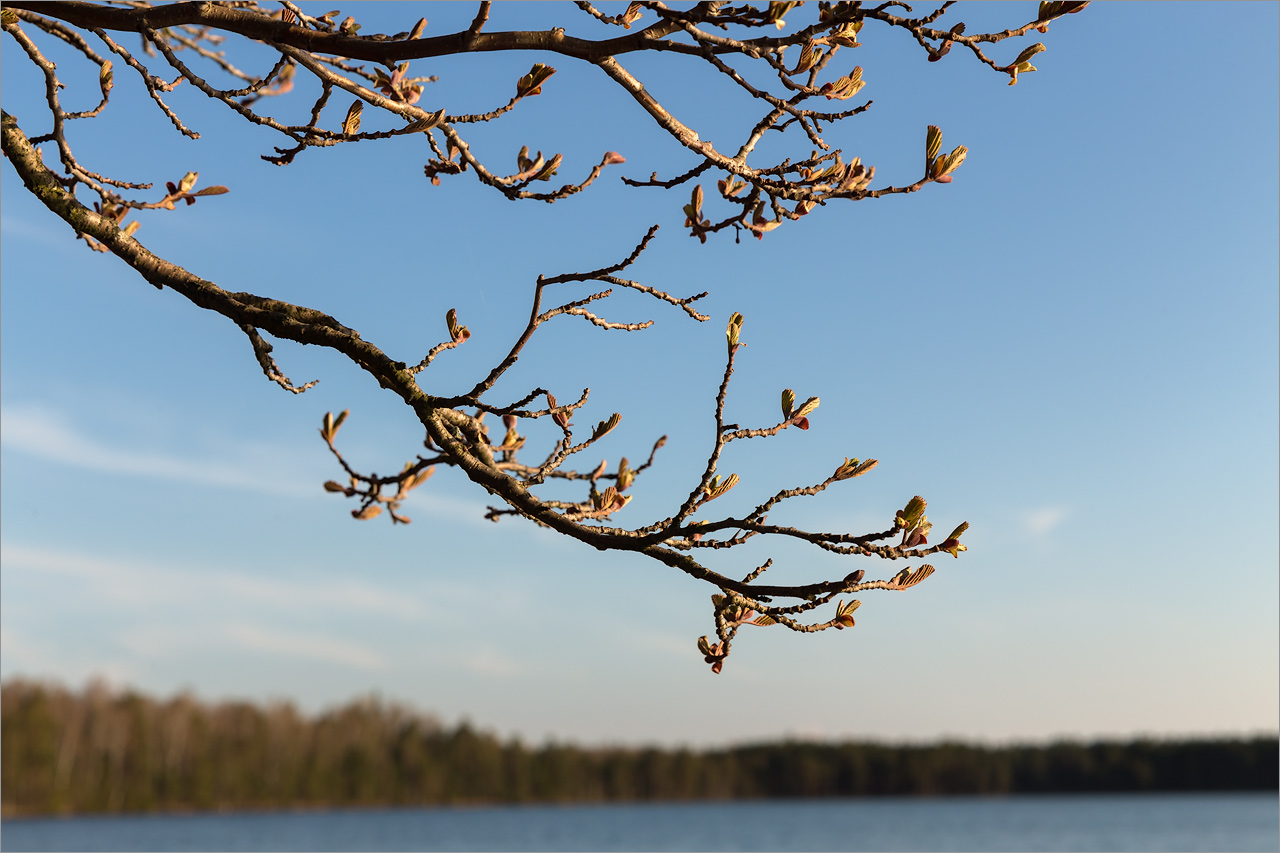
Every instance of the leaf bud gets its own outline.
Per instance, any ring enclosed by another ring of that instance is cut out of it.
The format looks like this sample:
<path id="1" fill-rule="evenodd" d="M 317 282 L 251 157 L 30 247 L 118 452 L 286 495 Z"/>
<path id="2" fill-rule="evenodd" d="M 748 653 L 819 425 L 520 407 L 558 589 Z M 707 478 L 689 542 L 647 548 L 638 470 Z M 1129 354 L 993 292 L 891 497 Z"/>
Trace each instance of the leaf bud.
<path id="1" fill-rule="evenodd" d="M 1046 50 L 1044 44 L 1040 43 L 1035 43 L 1022 51 L 1015 60 L 1013 65 L 1018 66 L 1028 61 L 1036 55 Z"/>
<path id="2" fill-rule="evenodd" d="M 731 316 L 727 329 L 727 336 L 728 344 L 731 354 L 739 345 L 740 334 L 744 318 L 741 313 L 734 312 Z"/>
<path id="3" fill-rule="evenodd" d="M 922 518 L 927 506 L 927 502 L 922 497 L 917 495 L 912 498 L 901 512 L 901 518 L 906 522 L 906 526 L 916 526 Z"/>
<path id="4" fill-rule="evenodd" d="M 719 475 L 712 478 L 705 491 L 707 501 L 712 500 L 726 493 L 737 485 L 739 478 L 737 474 L 729 474 L 722 483 Z"/>
<path id="5" fill-rule="evenodd" d="M 942 133 L 939 126 L 929 125 L 927 130 L 926 143 L 926 174 L 933 177 L 933 165 L 935 160 L 939 155 L 942 138 Z"/>
<path id="6" fill-rule="evenodd" d="M 957 146 L 946 158 L 936 162 L 935 175 L 935 179 L 939 179 L 948 176 L 958 168 L 964 161 L 967 156 L 968 150 L 966 146 Z"/>
<path id="7" fill-rule="evenodd" d="M 350 107 L 342 126 L 342 131 L 344 135 L 355 135 L 359 131 L 361 124 L 361 117 L 363 106 L 363 102 L 357 99 Z"/>
<path id="8" fill-rule="evenodd" d="M 615 429 L 620 422 L 621 417 L 619 413 L 614 413 L 607 419 L 600 422 L 593 431 L 592 440 L 598 439 Z"/>
<path id="9" fill-rule="evenodd" d="M 540 63 L 535 63 L 532 67 L 530 72 L 518 80 L 516 99 L 541 94 L 541 84 L 556 72 L 554 68 Z"/>
<path id="10" fill-rule="evenodd" d="M 624 456 L 620 462 L 617 477 L 618 492 L 623 492 L 629 487 L 634 480 L 635 472 L 628 467 L 628 461 Z"/>
<path id="11" fill-rule="evenodd" d="M 626 29 L 630 29 L 631 24 L 643 16 L 643 4 L 639 2 L 631 2 L 628 6 L 626 12 L 618 18 L 618 22 Z"/>
<path id="12" fill-rule="evenodd" d="M 852 459 L 846 458 L 845 462 L 837 469 L 833 476 L 838 480 L 854 478 L 866 473 L 874 468 L 878 464 L 878 460 L 871 459 L 860 462 L 856 457 Z"/>
<path id="13" fill-rule="evenodd" d="M 803 418 L 811 413 L 819 407 L 820 403 L 820 398 L 815 396 L 807 399 L 795 412 L 795 417 Z"/>

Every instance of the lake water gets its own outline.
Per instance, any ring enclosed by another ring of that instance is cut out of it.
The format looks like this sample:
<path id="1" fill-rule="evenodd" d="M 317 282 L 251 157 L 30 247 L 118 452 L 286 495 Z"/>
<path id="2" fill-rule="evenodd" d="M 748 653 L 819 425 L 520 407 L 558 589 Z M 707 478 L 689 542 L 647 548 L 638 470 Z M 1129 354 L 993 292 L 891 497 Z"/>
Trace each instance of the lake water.
<path id="1" fill-rule="evenodd" d="M 1280 851 L 1280 801 L 1274 793 L 1253 794 L 1045 795 L 998 798 L 957 797 L 557 806 L 535 806 L 21 819 L 5 820 L 0 828 L 0 850 L 154 851 L 437 850 L 543 851 L 738 850 L 811 851 L 827 850 L 1006 851 Z"/>

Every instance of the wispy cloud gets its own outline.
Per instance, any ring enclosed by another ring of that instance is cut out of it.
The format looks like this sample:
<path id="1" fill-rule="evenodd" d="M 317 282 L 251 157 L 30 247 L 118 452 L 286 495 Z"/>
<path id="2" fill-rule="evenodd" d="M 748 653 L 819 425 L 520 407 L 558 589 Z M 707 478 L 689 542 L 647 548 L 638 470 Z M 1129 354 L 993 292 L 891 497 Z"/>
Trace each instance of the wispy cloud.
<path id="1" fill-rule="evenodd" d="M 261 607 L 277 612 L 314 613 L 331 610 L 358 610 L 385 617 L 420 618 L 425 612 L 416 597 L 392 592 L 354 579 L 321 574 L 310 575 L 303 581 L 276 579 L 208 567 L 162 566 L 130 561 L 105 559 L 72 552 L 7 544 L 0 546 L 0 561 L 11 580 L 18 573 L 32 570 L 77 579 L 76 589 L 103 600 L 131 606 L 180 608 L 198 601 L 202 609 Z"/>
<path id="2" fill-rule="evenodd" d="M 287 472 L 264 473 L 261 466 L 238 460 L 202 460 L 173 455 L 115 447 L 75 429 L 63 416 L 39 406 L 10 403 L 0 413 L 0 440 L 6 449 L 30 454 L 44 459 L 79 468 L 123 475 L 245 490 L 276 495 L 318 495 L 318 485 L 289 479 Z"/>
<path id="3" fill-rule="evenodd" d="M 26 633 L 7 626 L 0 630 L 0 675 L 6 678 L 16 675 L 39 678 L 49 678 L 71 683 L 87 682 L 91 679 L 102 679 L 113 686 L 137 683 L 140 674 L 136 667 L 104 653 L 102 647 L 80 648 L 73 644 L 68 648 L 53 648 L 54 644 L 39 641 Z"/>
<path id="4" fill-rule="evenodd" d="M 4 544 L 0 549 L 6 585 L 41 582 L 66 598 L 68 590 L 113 610 L 124 630 L 108 630 L 92 648 L 71 643 L 85 660 L 68 660 L 6 628 L 3 639 L 6 669 L 15 666 L 25 672 L 68 674 L 108 673 L 115 680 L 135 675 L 162 660 L 183 659 L 216 647 L 255 655 L 309 660 L 366 670 L 385 670 L 388 664 L 375 649 L 314 626 L 317 621 L 327 622 L 334 612 L 348 617 L 357 612 L 379 619 L 417 620 L 427 612 L 417 596 L 394 593 L 357 580 L 320 574 L 297 580 L 272 579 L 208 566 L 172 566 L 102 558 L 51 549 Z"/>
<path id="5" fill-rule="evenodd" d="M 322 494 L 319 481 L 301 481 L 281 464 L 276 472 L 264 471 L 261 459 L 205 459 L 121 448 L 91 436 L 73 426 L 66 416 L 41 406 L 21 403 L 6 405 L 0 415 L 0 440 L 7 451 L 16 451 L 77 468 L 148 479 L 160 479 L 196 486 L 210 486 L 236 489 L 279 496 L 316 498 Z M 442 521 L 490 530 L 494 523 L 485 519 L 486 503 L 420 488 L 405 505 L 407 511 L 438 523 Z M 530 533 L 558 544 L 559 536 L 509 518 L 507 527 L 524 526 Z"/>
<path id="6" fill-rule="evenodd" d="M 495 529 L 495 523 L 485 518 L 488 504 L 457 497 L 449 492 L 453 490 L 466 490 L 466 486 L 438 486 L 435 492 L 430 490 L 434 483 L 428 483 L 427 487 L 416 490 L 405 504 L 406 510 L 411 517 L 422 517 L 430 523 L 448 522 L 452 524 L 459 524 L 491 531 Z M 521 525 L 535 531 L 536 527 L 519 519 L 506 519 L 513 525 Z"/>
<path id="7" fill-rule="evenodd" d="M 80 653 L 70 657 L 51 651 L 46 644 L 29 642 L 25 635 L 7 628 L 0 631 L 0 641 L 3 645 L 6 677 L 19 672 L 38 677 L 46 675 L 72 682 L 101 678 L 118 685 L 135 683 L 160 660 L 184 659 L 213 647 L 225 652 L 238 649 L 258 657 L 265 656 L 310 660 L 364 670 L 385 670 L 389 666 L 381 655 L 364 645 L 326 634 L 282 630 L 243 623 L 199 629 L 186 622 L 131 627 L 92 647 L 82 647 Z"/>
<path id="8" fill-rule="evenodd" d="M 631 632 L 628 637 L 632 644 L 647 651 L 665 654 L 675 659 L 683 660 L 687 658 L 693 645 L 687 636 L 681 636 L 649 630 L 638 629 Z"/>
<path id="9" fill-rule="evenodd" d="M 269 630 L 246 624 L 228 626 L 224 633 L 233 644 L 249 650 L 273 655 L 309 659 L 327 663 L 341 664 L 368 670 L 386 669 L 386 662 L 379 655 L 362 645 L 341 640 L 330 636 Z"/>
<path id="10" fill-rule="evenodd" d="M 1022 523 L 1026 531 L 1031 535 L 1037 537 L 1046 536 L 1059 526 L 1065 521 L 1069 514 L 1069 510 L 1064 507 L 1046 507 L 1024 512 L 1022 516 Z"/>
<path id="11" fill-rule="evenodd" d="M 475 673 L 492 676 L 512 676 L 522 674 L 528 675 L 529 671 L 528 667 L 522 665 L 515 660 L 491 648 L 482 648 L 472 652 L 459 660 L 463 668 Z"/>

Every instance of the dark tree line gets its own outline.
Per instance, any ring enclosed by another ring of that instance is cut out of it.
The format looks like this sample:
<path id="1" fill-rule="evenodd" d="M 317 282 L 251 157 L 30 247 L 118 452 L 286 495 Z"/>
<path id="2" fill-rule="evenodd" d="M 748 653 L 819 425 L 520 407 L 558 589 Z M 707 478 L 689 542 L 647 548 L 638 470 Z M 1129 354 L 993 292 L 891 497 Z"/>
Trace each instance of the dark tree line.
<path id="1" fill-rule="evenodd" d="M 775 743 L 702 751 L 648 748 L 587 748 L 555 744 L 533 747 L 478 731 L 465 723 L 452 728 L 398 705 L 367 698 L 310 718 L 288 704 L 204 703 L 186 695 L 164 700 L 92 685 L 77 693 L 55 686 L 14 679 L 2 687 L 1 789 L 4 814 L 411 805 L 489 802 L 598 801 L 1072 792 L 1274 790 L 1280 787 L 1280 743 L 1275 736 L 1230 740 L 1102 742 L 1000 747 L 947 743 L 924 745 Z"/>

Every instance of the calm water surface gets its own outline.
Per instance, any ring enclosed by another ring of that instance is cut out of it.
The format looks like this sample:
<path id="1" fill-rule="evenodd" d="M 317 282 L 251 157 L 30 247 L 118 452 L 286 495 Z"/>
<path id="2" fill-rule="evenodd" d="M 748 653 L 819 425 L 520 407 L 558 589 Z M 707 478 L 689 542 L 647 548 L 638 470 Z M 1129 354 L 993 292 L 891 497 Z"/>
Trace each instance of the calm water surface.
<path id="1" fill-rule="evenodd" d="M 794 851 L 844 850 L 989 851 L 1280 851 L 1280 802 L 1275 794 L 1102 795 L 777 801 L 753 802 L 461 808 L 6 820 L 0 828 L 0 850 L 175 851 L 415 850 L 568 851 L 757 850 Z"/>

